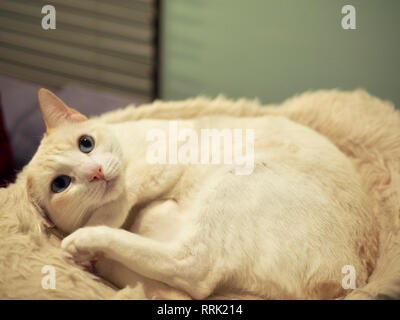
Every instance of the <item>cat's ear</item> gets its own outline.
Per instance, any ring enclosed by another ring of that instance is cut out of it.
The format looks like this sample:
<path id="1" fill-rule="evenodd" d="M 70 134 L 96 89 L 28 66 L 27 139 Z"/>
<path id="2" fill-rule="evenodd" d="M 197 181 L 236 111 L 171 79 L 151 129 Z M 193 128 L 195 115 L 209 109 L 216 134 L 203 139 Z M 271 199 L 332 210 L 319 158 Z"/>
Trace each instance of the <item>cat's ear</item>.
<path id="1" fill-rule="evenodd" d="M 38 90 L 38 98 L 39 106 L 47 131 L 51 130 L 59 125 L 64 122 L 80 122 L 88 120 L 84 115 L 73 109 L 64 104 L 65 103 L 50 91 L 46 89 L 42 88 Z"/>

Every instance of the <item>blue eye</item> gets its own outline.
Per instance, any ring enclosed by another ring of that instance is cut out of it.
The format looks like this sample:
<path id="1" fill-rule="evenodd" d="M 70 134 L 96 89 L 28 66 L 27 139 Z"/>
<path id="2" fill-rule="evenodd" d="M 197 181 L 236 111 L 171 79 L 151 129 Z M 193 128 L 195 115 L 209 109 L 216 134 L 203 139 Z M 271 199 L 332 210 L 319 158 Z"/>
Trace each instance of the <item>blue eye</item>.
<path id="1" fill-rule="evenodd" d="M 79 149 L 84 153 L 90 153 L 94 148 L 95 143 L 93 138 L 90 136 L 86 135 L 79 137 L 79 143 L 78 141 Z"/>
<path id="2" fill-rule="evenodd" d="M 61 175 L 54 179 L 51 184 L 51 190 L 55 193 L 59 193 L 65 190 L 69 186 L 71 182 L 71 178 L 70 177 L 65 175 Z"/>

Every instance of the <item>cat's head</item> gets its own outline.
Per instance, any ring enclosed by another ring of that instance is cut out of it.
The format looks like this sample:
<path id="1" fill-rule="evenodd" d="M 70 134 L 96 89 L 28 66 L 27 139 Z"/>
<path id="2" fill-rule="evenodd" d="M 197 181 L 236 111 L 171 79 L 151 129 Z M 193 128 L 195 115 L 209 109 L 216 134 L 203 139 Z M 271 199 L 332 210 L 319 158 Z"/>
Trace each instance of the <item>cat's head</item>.
<path id="1" fill-rule="evenodd" d="M 85 224 L 94 210 L 116 199 L 122 194 L 124 188 L 122 150 L 117 140 L 108 129 L 106 125 L 94 120 L 89 120 L 79 112 L 67 106 L 57 97 L 46 89 L 40 89 L 38 93 L 39 106 L 46 126 L 46 132 L 36 153 L 26 168 L 27 186 L 29 197 L 39 211 L 58 227 L 65 232 L 69 233 Z"/>

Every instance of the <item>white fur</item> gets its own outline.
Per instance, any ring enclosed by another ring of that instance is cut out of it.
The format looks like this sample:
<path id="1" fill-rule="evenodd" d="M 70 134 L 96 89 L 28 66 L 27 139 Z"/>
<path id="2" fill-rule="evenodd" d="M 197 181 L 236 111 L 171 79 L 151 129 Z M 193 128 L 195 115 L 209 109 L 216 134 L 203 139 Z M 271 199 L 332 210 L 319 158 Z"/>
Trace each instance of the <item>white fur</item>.
<path id="1" fill-rule="evenodd" d="M 376 234 L 373 230 L 374 219 L 357 174 L 349 160 L 325 138 L 309 129 L 277 115 L 258 118 L 245 118 L 215 117 L 179 121 L 181 125 L 199 129 L 205 125 L 215 128 L 250 128 L 255 130 L 255 170 L 250 176 L 237 176 L 230 165 L 151 165 L 146 162 L 146 131 L 151 128 L 166 128 L 168 122 L 161 120 L 144 120 L 111 124 L 104 124 L 95 120 L 60 124 L 48 133 L 29 167 L 30 192 L 35 201 L 46 210 L 52 221 L 64 231 L 72 234 L 63 240 L 62 247 L 80 261 L 93 258 L 100 253 L 107 257 L 98 264 L 99 270 L 117 284 L 124 285 L 138 281 L 162 288 L 165 284 L 198 300 L 214 294 L 242 294 L 270 298 L 332 298 L 343 294 L 341 269 L 345 265 L 353 265 L 357 272 L 357 286 L 364 285 L 375 262 L 376 250 Z M 105 177 L 116 183 L 108 192 L 104 181 L 87 182 L 84 168 L 92 162 L 102 165 Z M 68 174 L 74 177 L 72 185 L 61 194 L 54 194 L 46 187 L 57 174 Z M 90 134 L 96 139 L 96 148 L 91 154 L 84 154 L 79 151 L 76 141 L 83 134 Z M 120 229 L 127 220 L 128 215 L 139 211 L 130 227 L 131 232 Z"/>

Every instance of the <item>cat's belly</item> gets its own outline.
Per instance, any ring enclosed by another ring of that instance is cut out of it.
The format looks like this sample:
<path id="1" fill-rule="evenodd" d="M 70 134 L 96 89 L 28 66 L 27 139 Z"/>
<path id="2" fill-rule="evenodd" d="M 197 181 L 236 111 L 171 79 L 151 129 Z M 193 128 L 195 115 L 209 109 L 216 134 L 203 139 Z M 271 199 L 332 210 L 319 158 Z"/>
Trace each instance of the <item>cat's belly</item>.
<path id="1" fill-rule="evenodd" d="M 170 199 L 168 200 L 159 200 L 153 202 L 138 212 L 130 229 L 130 231 L 145 237 L 164 242 L 168 241 L 172 241 L 177 238 L 184 230 L 183 224 L 185 223 L 185 218 L 182 214 L 176 201 Z"/>
<path id="2" fill-rule="evenodd" d="M 368 266 L 374 263 L 374 241 L 372 213 L 357 174 L 348 159 L 326 139 L 309 129 L 303 129 L 299 126 L 284 122 L 281 126 L 276 125 L 275 135 L 267 136 L 268 130 L 256 142 L 256 152 L 254 170 L 250 176 L 239 176 L 234 174 L 234 168 L 220 166 L 206 174 L 194 166 L 188 169 L 182 180 L 169 195 L 179 200 L 156 201 L 139 213 L 130 231 L 162 242 L 186 239 L 183 246 L 196 254 L 188 260 L 195 262 L 187 268 L 205 270 L 203 283 L 210 283 L 210 288 L 216 288 L 221 295 L 239 292 L 267 298 L 333 298 L 346 291 L 342 286 L 343 268 L 347 266 L 354 267 L 357 285 L 365 284 L 369 273 Z M 128 284 L 134 277 L 123 271 L 118 280 L 121 284 Z M 277 133 L 284 124 L 288 127 L 281 136 Z"/>

